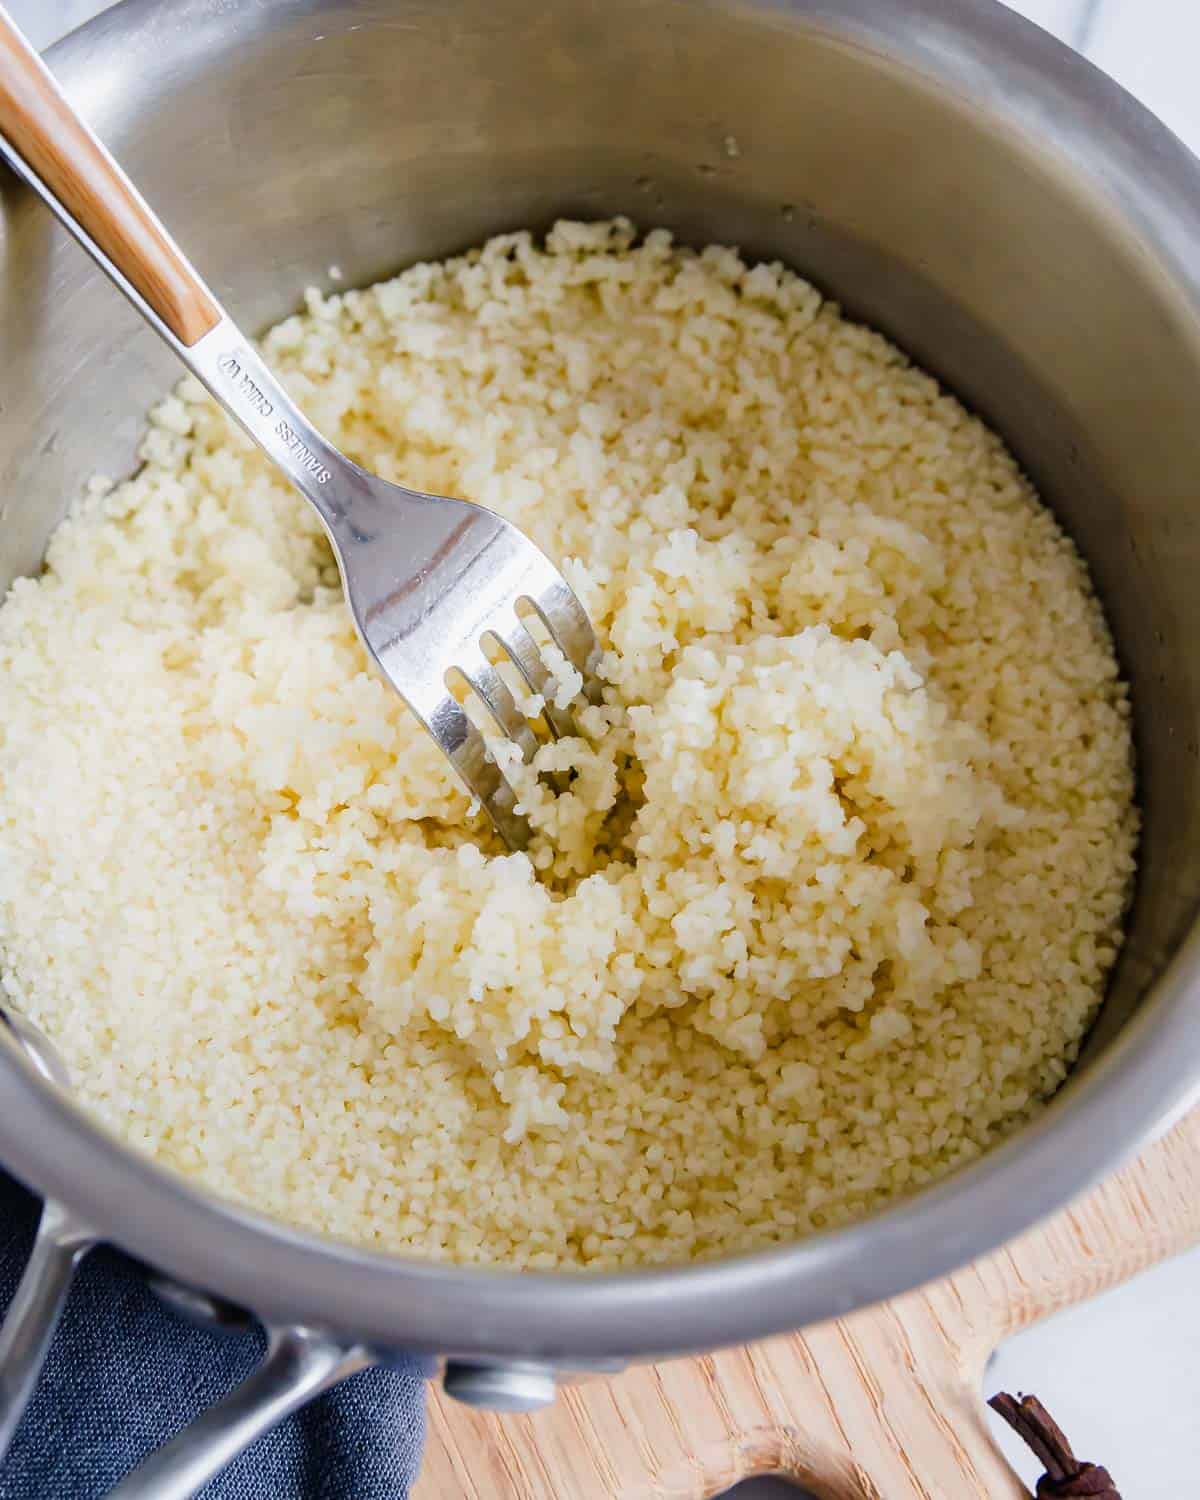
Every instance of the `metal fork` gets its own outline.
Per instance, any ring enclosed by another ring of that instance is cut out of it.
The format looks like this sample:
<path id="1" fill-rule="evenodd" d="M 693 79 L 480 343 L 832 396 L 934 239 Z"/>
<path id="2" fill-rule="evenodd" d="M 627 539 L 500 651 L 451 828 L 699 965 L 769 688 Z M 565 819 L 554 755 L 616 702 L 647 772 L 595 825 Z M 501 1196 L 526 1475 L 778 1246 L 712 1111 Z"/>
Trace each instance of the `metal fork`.
<path id="1" fill-rule="evenodd" d="M 477 504 L 409 490 L 369 474 L 330 444 L 299 411 L 99 140 L 75 113 L 32 47 L 0 7 L 0 153 L 39 195 L 197 377 L 317 510 L 330 537 L 354 620 L 370 655 L 428 730 L 511 847 L 520 848 L 531 834 L 511 786 L 489 754 L 483 736 L 460 701 L 469 684 L 498 728 L 530 759 L 539 740 L 497 666 L 508 660 L 530 692 L 544 699 L 543 719 L 551 734 L 572 733 L 571 716 L 553 704 L 558 689 L 527 622 L 536 616 L 595 697 L 596 638 L 584 608 L 557 568 L 519 529 Z"/>

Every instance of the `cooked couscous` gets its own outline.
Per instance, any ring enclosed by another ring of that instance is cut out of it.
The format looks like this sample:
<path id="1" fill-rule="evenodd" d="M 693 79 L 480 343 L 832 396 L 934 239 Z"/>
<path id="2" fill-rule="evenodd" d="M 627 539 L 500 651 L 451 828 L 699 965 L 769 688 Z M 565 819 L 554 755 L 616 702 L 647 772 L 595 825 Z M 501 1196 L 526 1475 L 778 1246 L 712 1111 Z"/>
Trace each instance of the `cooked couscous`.
<path id="1" fill-rule="evenodd" d="M 155 411 L 137 477 L 100 484 L 54 536 L 42 578 L 17 582 L 0 614 L 0 934 L 4 989 L 60 1046 L 82 1099 L 129 1141 L 234 1199 L 352 1241 L 463 1262 L 613 1265 L 708 1256 L 792 1238 L 857 1216 L 974 1158 L 1035 1113 L 1063 1079 L 1100 1001 L 1132 876 L 1136 833 L 1127 693 L 1082 562 L 996 436 L 893 348 L 780 265 L 748 265 L 730 248 L 690 252 L 619 222 L 500 237 L 468 255 L 307 305 L 265 338 L 266 356 L 317 424 L 368 468 L 426 489 L 472 497 L 513 519 L 567 570 L 603 638 L 605 705 L 580 711 L 581 737 L 542 750 L 540 770 L 574 773 L 524 786 L 538 834 L 529 856 L 506 854 L 396 695 L 367 669 L 319 522 L 193 383 Z"/>

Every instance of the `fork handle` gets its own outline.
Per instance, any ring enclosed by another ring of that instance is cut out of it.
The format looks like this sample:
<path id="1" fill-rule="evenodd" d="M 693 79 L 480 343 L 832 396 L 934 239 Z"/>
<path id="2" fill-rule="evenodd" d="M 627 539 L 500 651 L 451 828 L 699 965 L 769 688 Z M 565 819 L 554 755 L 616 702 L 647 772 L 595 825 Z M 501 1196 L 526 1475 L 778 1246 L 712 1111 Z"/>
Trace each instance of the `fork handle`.
<path id="1" fill-rule="evenodd" d="M 374 519 L 367 476 L 324 439 L 292 401 L 155 216 L 143 197 L 62 93 L 45 65 L 0 4 L 0 153 L 172 347 L 186 365 L 312 503 L 339 544 L 365 537 L 357 522 Z"/>
<path id="2" fill-rule="evenodd" d="M 0 6 L 0 133 L 9 149 L 3 154 L 37 191 L 54 195 L 107 264 L 106 268 L 125 280 L 167 333 L 188 349 L 220 321 L 221 307 L 127 177 L 70 104 L 39 56 L 5 11 Z"/>

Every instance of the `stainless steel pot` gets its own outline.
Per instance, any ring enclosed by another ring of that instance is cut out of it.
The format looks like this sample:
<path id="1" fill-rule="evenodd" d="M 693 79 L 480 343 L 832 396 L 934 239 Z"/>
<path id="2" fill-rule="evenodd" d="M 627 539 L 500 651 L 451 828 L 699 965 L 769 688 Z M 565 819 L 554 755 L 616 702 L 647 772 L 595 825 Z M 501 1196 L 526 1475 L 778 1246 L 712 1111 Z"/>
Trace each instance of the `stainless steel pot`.
<path id="1" fill-rule="evenodd" d="M 349 1249 L 228 1205 L 127 1151 L 0 1048 L 0 1159 L 35 1189 L 66 1201 L 109 1238 L 180 1281 L 209 1289 L 281 1325 L 302 1324 L 347 1342 L 493 1361 L 576 1368 L 736 1341 L 825 1318 L 912 1286 L 994 1246 L 1079 1191 L 1195 1096 L 1200 1078 L 1200 941 L 1190 930 L 1200 888 L 1200 419 L 1200 171 L 1192 157 L 1130 97 L 1052 38 L 988 0 L 486 0 L 129 0 L 53 49 L 52 66 L 243 324 L 267 325 L 335 263 L 353 285 L 508 227 L 617 212 L 786 260 L 896 339 L 1005 434 L 1090 561 L 1135 691 L 1145 834 L 1132 932 L 1104 1014 L 1078 1072 L 1038 1123 L 972 1168 L 867 1222 L 784 1249 L 688 1269 L 592 1276 L 463 1271 Z M 0 302 L 0 584 L 37 567 L 50 532 L 86 475 L 129 470 L 143 411 L 175 375 L 170 360 L 40 207 L 14 188 L 5 191 Z"/>

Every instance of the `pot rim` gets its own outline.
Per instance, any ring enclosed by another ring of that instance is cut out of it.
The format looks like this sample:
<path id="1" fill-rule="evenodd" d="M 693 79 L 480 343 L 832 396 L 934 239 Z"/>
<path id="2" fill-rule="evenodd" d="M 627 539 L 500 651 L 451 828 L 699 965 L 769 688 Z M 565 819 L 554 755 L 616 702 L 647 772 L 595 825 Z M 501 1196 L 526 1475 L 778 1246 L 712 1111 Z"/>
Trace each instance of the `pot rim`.
<path id="1" fill-rule="evenodd" d="M 1087 1188 L 1200 1100 L 1194 1054 L 1200 1019 L 1200 933 L 1193 932 L 1160 982 L 1155 1002 L 1144 1006 L 1110 1047 L 1027 1128 L 959 1172 L 865 1220 L 786 1245 L 721 1260 L 635 1271 L 529 1271 L 455 1266 L 363 1249 L 295 1228 L 213 1195 L 176 1173 L 136 1154 L 88 1118 L 71 1098 L 48 1087 L 0 1027 L 0 1090 L 6 1100 L 4 1138 L 5 1164 L 48 1196 L 65 1200 L 110 1242 L 172 1275 L 249 1307 L 269 1323 L 301 1322 L 386 1351 L 520 1357 L 572 1364 L 694 1352 L 810 1325 L 910 1290 L 994 1249 Z M 1129 1102 L 1119 1117 L 1111 1102 L 1118 1097 Z"/>
<path id="2" fill-rule="evenodd" d="M 1109 1049 L 1072 1080 L 1034 1122 L 974 1164 L 863 1221 L 769 1250 L 693 1265 L 618 1272 L 530 1271 L 460 1267 L 361 1249 L 300 1230 L 223 1200 L 128 1148 L 41 1080 L 11 1045 L 0 1047 L 0 1143 L 5 1164 L 35 1190 L 70 1203 L 103 1237 L 171 1275 L 239 1302 L 271 1322 L 302 1322 L 388 1350 L 527 1358 L 575 1364 L 711 1348 L 810 1324 L 910 1289 L 994 1248 L 1079 1193 L 1200 1096 L 1200 932 L 1194 930 Z M 1162 264 L 1200 325 L 1200 165 L 1157 119 L 1110 79 L 1047 34 L 992 0 L 909 0 L 885 9 L 875 0 L 707 0 L 720 8 L 753 9 L 785 26 L 814 26 L 993 105 L 993 122 L 1030 136 L 1053 115 L 1061 163 L 1069 159 L 1081 188 L 1099 195 Z M 125 44 L 162 0 L 126 0 L 50 49 L 50 64 L 67 87 L 86 92 L 85 72 L 108 46 Z M 181 9 L 214 20 L 224 0 L 185 0 Z M 171 32 L 184 67 L 187 24 Z M 265 10 L 235 24 L 268 30 Z"/>

